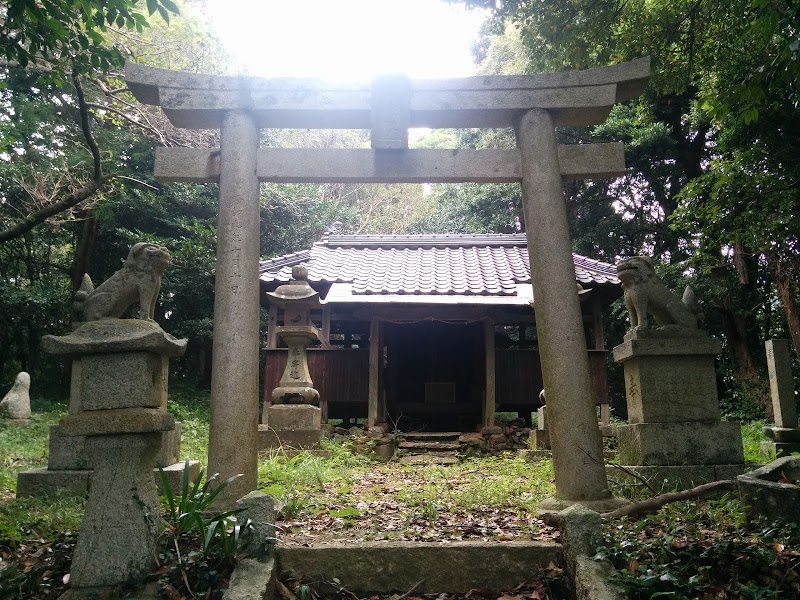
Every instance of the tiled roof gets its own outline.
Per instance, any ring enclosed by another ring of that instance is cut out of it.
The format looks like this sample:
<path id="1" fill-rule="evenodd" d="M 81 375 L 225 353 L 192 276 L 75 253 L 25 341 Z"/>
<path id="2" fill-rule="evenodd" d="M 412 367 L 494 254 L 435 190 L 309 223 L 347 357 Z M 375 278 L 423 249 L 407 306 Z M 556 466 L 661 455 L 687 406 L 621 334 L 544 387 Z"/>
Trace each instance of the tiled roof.
<path id="1" fill-rule="evenodd" d="M 391 294 L 436 295 L 516 295 L 516 284 L 530 283 L 530 269 L 525 235 L 475 235 L 449 234 L 441 235 L 396 236 L 392 235 L 360 236 L 328 235 L 309 250 L 261 262 L 261 281 L 283 283 L 291 279 L 291 266 L 304 263 L 308 268 L 310 282 L 351 283 L 353 295 Z M 619 283 L 614 266 L 574 254 L 576 281 L 590 285 Z"/>

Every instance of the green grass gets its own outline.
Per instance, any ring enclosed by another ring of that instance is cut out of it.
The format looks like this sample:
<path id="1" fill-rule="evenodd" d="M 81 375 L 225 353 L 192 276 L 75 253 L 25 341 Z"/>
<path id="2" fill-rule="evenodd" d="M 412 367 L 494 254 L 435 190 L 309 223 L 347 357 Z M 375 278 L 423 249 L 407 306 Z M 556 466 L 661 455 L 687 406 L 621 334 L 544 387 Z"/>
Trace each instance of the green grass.
<path id="1" fill-rule="evenodd" d="M 66 405 L 51 402 L 38 398 L 32 400 L 32 416 L 30 425 L 26 427 L 10 426 L 6 420 L 0 418 L 0 492 L 12 492 L 16 490 L 17 473 L 22 470 L 46 466 L 47 460 L 49 433 L 50 426 L 55 424 L 66 415 L 67 411 Z"/>
<path id="2" fill-rule="evenodd" d="M 52 494 L 44 497 L 26 497 L 7 502 L 0 502 L 0 547 L 11 548 L 28 540 L 39 540 L 52 541 L 65 532 L 77 532 L 83 518 L 85 502 L 84 498 L 58 494 Z"/>
<path id="3" fill-rule="evenodd" d="M 742 423 L 741 427 L 745 462 L 750 463 L 768 463 L 775 460 L 775 455 L 774 448 L 765 449 L 763 442 L 769 441 L 762 431 L 764 423 L 760 421 L 754 421 L 749 423 Z"/>
<path id="4" fill-rule="evenodd" d="M 171 385 L 169 396 L 168 409 L 181 424 L 181 460 L 187 457 L 193 460 L 199 460 L 203 466 L 207 463 L 207 455 L 209 424 L 210 392 L 206 390 L 201 390 L 179 382 Z"/>

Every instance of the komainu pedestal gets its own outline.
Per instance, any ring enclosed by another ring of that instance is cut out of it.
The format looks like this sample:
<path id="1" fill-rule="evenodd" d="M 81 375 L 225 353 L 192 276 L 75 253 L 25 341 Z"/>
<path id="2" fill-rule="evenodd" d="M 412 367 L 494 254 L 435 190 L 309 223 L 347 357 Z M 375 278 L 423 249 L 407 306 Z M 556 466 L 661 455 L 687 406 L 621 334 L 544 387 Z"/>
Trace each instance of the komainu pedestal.
<path id="1" fill-rule="evenodd" d="M 636 467 L 639 472 L 648 472 L 683 486 L 720 478 L 729 478 L 744 461 L 739 422 L 721 422 L 713 361 L 721 349 L 719 343 L 699 331 L 692 335 L 673 336 L 657 331 L 633 331 L 626 336 L 626 341 L 613 349 L 614 359 L 623 364 L 629 423 L 618 427 L 619 459 L 621 464 Z"/>

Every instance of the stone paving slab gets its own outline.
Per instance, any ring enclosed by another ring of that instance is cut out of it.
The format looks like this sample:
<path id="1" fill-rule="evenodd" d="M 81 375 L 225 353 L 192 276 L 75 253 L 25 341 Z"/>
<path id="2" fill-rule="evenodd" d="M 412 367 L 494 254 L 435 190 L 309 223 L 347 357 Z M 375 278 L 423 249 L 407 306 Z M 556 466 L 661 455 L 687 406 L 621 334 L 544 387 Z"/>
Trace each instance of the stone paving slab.
<path id="1" fill-rule="evenodd" d="M 509 590 L 541 574 L 551 562 L 563 567 L 564 562 L 562 545 L 551 542 L 516 541 L 499 543 L 473 542 L 431 543 L 417 542 L 368 542 L 360 544 L 344 543 L 308 547 L 298 546 L 279 546 L 278 559 L 281 572 L 289 572 L 304 579 L 323 581 L 338 579 L 342 587 L 352 592 L 397 592 L 404 593 L 413 588 L 415 594 L 442 592 L 458 593 L 481 587 L 503 590 Z"/>

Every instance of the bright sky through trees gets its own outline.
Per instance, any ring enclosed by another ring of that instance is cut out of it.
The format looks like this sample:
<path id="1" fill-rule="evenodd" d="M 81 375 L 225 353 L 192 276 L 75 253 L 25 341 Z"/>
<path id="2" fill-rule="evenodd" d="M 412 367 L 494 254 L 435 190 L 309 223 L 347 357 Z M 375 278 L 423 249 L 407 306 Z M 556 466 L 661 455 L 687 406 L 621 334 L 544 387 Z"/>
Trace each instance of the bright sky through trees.
<path id="1" fill-rule="evenodd" d="M 473 68 L 470 47 L 478 32 L 482 17 L 479 11 L 471 11 L 435 0 L 209 0 L 206 8 L 229 51 L 242 66 L 244 74 L 260 76 L 318 77 L 329 80 L 368 80 L 380 73 L 403 72 L 414 78 L 457 77 L 471 75 Z"/>

